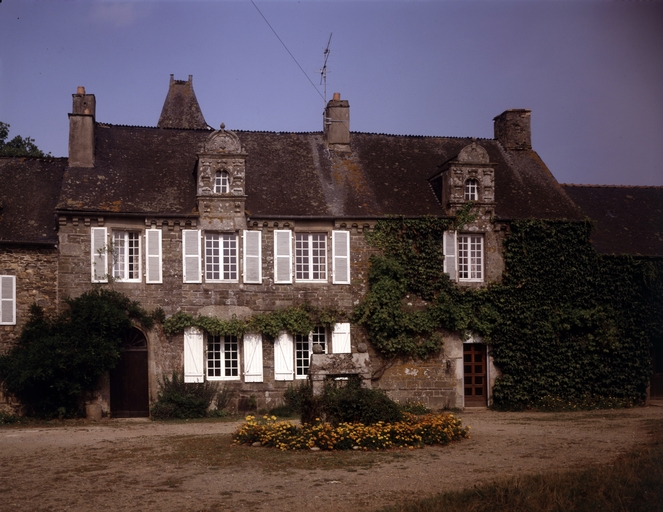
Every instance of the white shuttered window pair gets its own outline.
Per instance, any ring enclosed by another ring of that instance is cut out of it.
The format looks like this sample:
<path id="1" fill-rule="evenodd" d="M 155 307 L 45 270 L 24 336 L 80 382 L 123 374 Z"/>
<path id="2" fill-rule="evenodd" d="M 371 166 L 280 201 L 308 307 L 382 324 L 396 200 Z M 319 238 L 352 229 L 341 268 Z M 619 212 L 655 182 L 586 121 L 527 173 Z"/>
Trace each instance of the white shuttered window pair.
<path id="1" fill-rule="evenodd" d="M 16 276 L 1 275 L 0 278 L 0 325 L 16 325 Z"/>
<path id="2" fill-rule="evenodd" d="M 141 271 L 140 236 L 139 232 L 125 231 L 114 231 L 113 236 L 113 278 L 124 281 L 134 281 L 138 282 L 142 280 Z M 91 228 L 91 282 L 104 283 L 108 282 L 108 256 L 109 252 L 108 239 L 108 229 L 105 227 Z M 145 268 L 146 284 L 157 284 L 162 283 L 162 233 L 160 229 L 153 228 L 145 231 L 146 245 Z"/>
<path id="3" fill-rule="evenodd" d="M 322 234 L 296 233 L 296 280 L 301 281 L 327 281 L 327 235 Z M 292 230 L 274 230 L 274 282 L 278 284 L 289 284 L 293 282 L 293 257 Z M 350 284 L 350 235 L 348 231 L 332 231 L 332 283 L 337 284 Z"/>
<path id="4" fill-rule="evenodd" d="M 329 352 L 324 328 L 318 327 L 307 336 L 295 336 L 283 330 L 276 339 L 274 345 L 274 363 L 275 381 L 287 381 L 296 378 L 306 378 L 313 343 L 323 346 L 323 352 Z M 351 353 L 350 323 L 339 323 L 334 325 L 332 333 L 331 353 Z"/>
<path id="5" fill-rule="evenodd" d="M 184 331 L 184 382 L 203 382 L 205 378 L 205 356 L 207 356 L 207 370 L 210 377 L 238 379 L 237 370 L 239 363 L 238 341 L 233 337 L 212 337 L 208 341 L 207 352 L 205 349 L 203 332 L 196 328 L 190 327 Z M 243 336 L 243 373 L 245 382 L 263 382 L 263 363 L 262 338 L 260 334 L 248 333 Z M 220 338 L 216 347 L 214 338 Z M 217 366 L 216 361 L 220 362 Z"/>

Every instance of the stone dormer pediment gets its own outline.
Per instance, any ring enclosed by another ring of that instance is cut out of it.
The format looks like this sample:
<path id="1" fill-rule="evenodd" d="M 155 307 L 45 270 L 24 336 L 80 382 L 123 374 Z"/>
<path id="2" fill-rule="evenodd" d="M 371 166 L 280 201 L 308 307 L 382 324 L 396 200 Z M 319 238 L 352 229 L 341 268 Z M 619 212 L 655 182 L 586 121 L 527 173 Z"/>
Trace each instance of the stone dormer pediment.
<path id="1" fill-rule="evenodd" d="M 223 123 L 219 130 L 213 132 L 204 144 L 202 153 L 198 155 L 197 176 L 197 197 L 198 209 L 203 229 L 208 229 L 222 231 L 233 231 L 245 228 L 245 164 L 246 154 L 237 135 L 233 132 L 225 130 Z"/>

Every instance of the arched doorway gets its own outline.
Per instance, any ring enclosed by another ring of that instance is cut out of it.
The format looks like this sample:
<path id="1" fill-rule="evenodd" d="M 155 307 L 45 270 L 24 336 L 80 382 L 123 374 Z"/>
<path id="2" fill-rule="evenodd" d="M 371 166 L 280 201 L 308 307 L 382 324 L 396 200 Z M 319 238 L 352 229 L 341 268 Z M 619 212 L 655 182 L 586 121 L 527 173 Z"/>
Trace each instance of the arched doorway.
<path id="1" fill-rule="evenodd" d="M 120 359 L 117 366 L 110 373 L 110 396 L 111 416 L 116 417 L 149 417 L 149 403 L 147 341 L 144 334 L 138 328 L 132 328 L 123 339 Z"/>

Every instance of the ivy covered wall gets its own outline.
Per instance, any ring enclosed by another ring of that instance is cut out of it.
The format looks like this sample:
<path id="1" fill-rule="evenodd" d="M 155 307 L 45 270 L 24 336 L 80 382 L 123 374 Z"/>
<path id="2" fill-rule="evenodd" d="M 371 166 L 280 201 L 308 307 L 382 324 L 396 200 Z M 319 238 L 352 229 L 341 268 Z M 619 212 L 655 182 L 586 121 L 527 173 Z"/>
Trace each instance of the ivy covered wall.
<path id="1" fill-rule="evenodd" d="M 379 353 L 386 358 L 412 357 L 425 358 L 436 354 L 442 347 L 444 330 L 480 334 L 488 344 L 495 363 L 502 373 L 493 390 L 494 404 L 499 407 L 520 408 L 540 405 L 551 400 L 573 403 L 638 402 L 644 400 L 651 371 L 650 349 L 652 340 L 663 336 L 663 262 L 597 254 L 590 243 L 591 223 L 555 221 L 514 221 L 504 245 L 506 267 L 502 281 L 477 290 L 462 287 L 450 281 L 443 271 L 442 238 L 444 230 L 463 224 L 445 219 L 393 219 L 380 221 L 368 239 L 384 253 L 372 258 L 368 294 L 356 309 L 354 321 L 366 328 L 371 342 Z"/>

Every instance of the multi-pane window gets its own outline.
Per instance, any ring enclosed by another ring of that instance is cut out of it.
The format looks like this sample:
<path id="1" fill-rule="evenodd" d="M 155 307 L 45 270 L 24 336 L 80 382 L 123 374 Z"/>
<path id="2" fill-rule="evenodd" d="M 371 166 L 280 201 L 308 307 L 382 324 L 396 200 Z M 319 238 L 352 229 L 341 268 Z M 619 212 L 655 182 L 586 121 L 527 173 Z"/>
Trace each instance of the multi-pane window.
<path id="1" fill-rule="evenodd" d="M 316 234 L 298 233 L 296 236 L 295 254 L 296 260 L 295 270 L 297 280 L 327 280 L 326 241 L 326 234 Z"/>
<path id="2" fill-rule="evenodd" d="M 122 281 L 140 281 L 140 233 L 127 231 L 115 231 L 113 234 L 113 278 Z"/>
<path id="3" fill-rule="evenodd" d="M 317 345 L 321 347 L 323 353 L 327 353 L 326 333 L 324 327 L 318 326 L 311 332 L 306 335 L 295 335 L 295 372 L 296 378 L 307 378 L 310 360 L 310 357 L 313 352 L 313 346 Z"/>
<path id="4" fill-rule="evenodd" d="M 229 193 L 229 174 L 225 171 L 220 171 L 215 173 L 214 188 L 214 193 Z"/>
<path id="5" fill-rule="evenodd" d="M 205 235 L 205 274 L 206 280 L 223 280 L 234 281 L 238 279 L 238 263 L 237 236 L 234 234 L 223 234 L 209 233 Z"/>
<path id="6" fill-rule="evenodd" d="M 483 235 L 458 235 L 458 274 L 459 280 L 472 281 L 483 281 Z"/>
<path id="7" fill-rule="evenodd" d="M 229 335 L 221 336 L 208 335 L 206 357 L 207 378 L 210 380 L 221 379 L 239 379 L 239 351 L 237 337 Z"/>
<path id="8" fill-rule="evenodd" d="M 474 201 L 478 200 L 478 183 L 476 179 L 468 179 L 465 183 L 465 190 L 464 199 L 468 201 Z"/>

